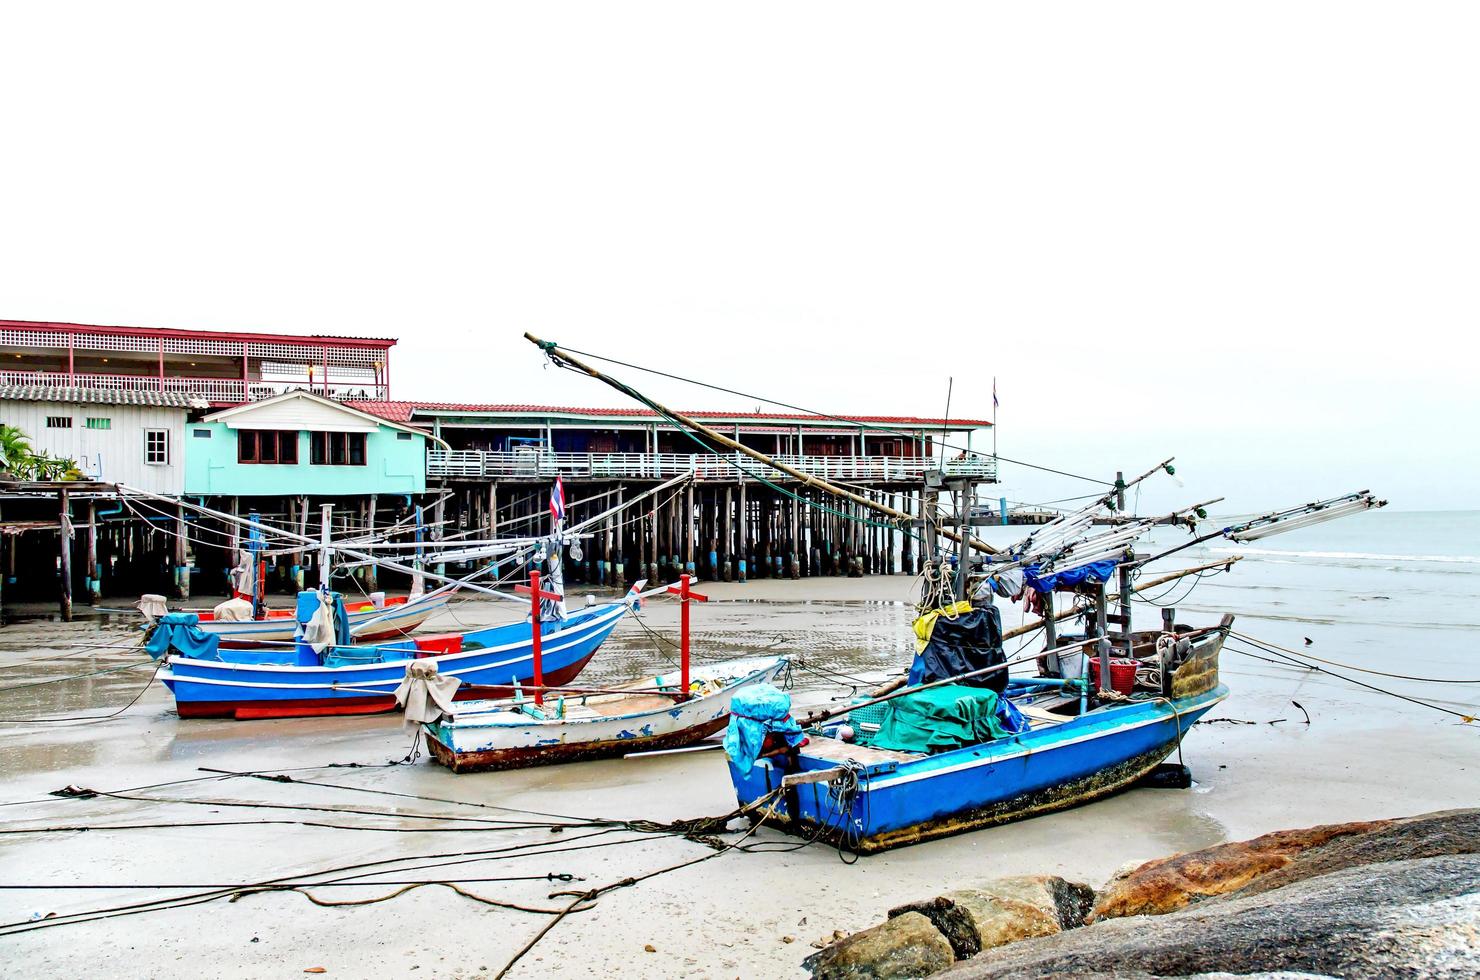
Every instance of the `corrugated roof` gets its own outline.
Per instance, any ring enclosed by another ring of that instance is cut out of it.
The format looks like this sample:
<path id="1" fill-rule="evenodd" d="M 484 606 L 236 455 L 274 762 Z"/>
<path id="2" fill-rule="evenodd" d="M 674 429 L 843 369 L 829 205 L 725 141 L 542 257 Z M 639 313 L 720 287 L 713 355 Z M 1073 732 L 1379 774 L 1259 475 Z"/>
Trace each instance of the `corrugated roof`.
<path id="1" fill-rule="evenodd" d="M 657 413 L 645 408 L 601 408 L 520 404 L 488 404 L 406 401 L 354 401 L 350 403 L 364 411 L 393 421 L 408 422 L 415 413 L 472 413 L 522 415 L 567 415 L 594 418 L 657 418 Z M 837 417 L 849 422 L 872 424 L 910 425 L 926 427 L 975 428 L 989 427 L 991 423 L 985 420 L 928 418 L 908 416 L 847 415 Z M 775 413 L 683 410 L 682 414 L 696 419 L 719 420 L 733 419 L 757 421 L 794 421 L 837 425 L 837 419 L 798 413 Z"/>
<path id="2" fill-rule="evenodd" d="M 150 390 L 126 390 L 30 385 L 0 385 L 0 400 L 36 401 L 83 404 L 130 405 L 187 409 L 208 407 L 208 403 L 203 399 L 181 392 Z"/>
<path id="3" fill-rule="evenodd" d="M 0 328 L 56 332 L 77 332 L 113 335 L 159 337 L 211 340 L 232 340 L 266 343 L 343 346 L 388 349 L 398 342 L 393 338 L 357 337 L 323 334 L 306 335 L 171 328 L 153 328 L 111 325 L 94 325 L 63 322 L 10 320 L 0 319 Z"/>

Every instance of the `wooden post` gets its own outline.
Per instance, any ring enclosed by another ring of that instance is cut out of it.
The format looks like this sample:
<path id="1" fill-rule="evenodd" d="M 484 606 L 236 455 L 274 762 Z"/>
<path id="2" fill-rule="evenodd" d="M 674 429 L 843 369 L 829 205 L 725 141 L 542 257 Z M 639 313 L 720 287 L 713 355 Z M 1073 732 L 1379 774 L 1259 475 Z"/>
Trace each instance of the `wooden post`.
<path id="1" fill-rule="evenodd" d="M 331 580 L 331 560 L 329 543 L 331 534 L 333 505 L 326 503 L 321 506 L 321 519 L 319 561 L 319 585 L 321 589 L 326 590 L 330 588 Z"/>
<path id="2" fill-rule="evenodd" d="M 440 543 L 444 537 L 444 517 L 445 493 L 440 493 L 434 507 L 434 526 L 431 530 L 431 540 Z M 437 575 L 445 575 L 445 564 L 438 563 L 435 570 Z"/>
<path id="3" fill-rule="evenodd" d="M 531 598 L 532 656 L 532 682 L 535 690 L 534 699 L 537 705 L 543 705 L 542 632 L 541 599 L 558 600 L 562 598 L 559 594 L 542 590 L 540 586 L 540 573 L 537 568 L 530 572 L 530 586 L 516 585 L 515 592 L 527 592 Z"/>
<path id="4" fill-rule="evenodd" d="M 1104 583 L 1100 583 L 1096 588 L 1095 601 L 1096 630 L 1099 641 L 1097 645 L 1099 668 L 1099 682 L 1098 687 L 1100 691 L 1113 690 L 1113 685 L 1110 670 L 1111 648 L 1107 635 L 1107 623 L 1106 618 L 1108 601 Z"/>
<path id="5" fill-rule="evenodd" d="M 175 545 L 175 560 L 176 594 L 183 599 L 188 599 L 190 595 L 190 574 L 187 529 L 184 506 L 177 506 Z"/>
<path id="6" fill-rule="evenodd" d="M 1132 573 L 1128 562 L 1122 561 L 1118 567 L 1118 578 L 1120 614 L 1123 618 L 1122 627 L 1125 636 L 1126 656 L 1130 656 L 1133 644 L 1132 635 Z M 1116 498 L 1117 514 L 1123 517 L 1126 511 L 1126 502 L 1125 485 L 1122 471 L 1116 471 Z"/>
<path id="7" fill-rule="evenodd" d="M 727 485 L 724 489 L 723 507 L 721 513 L 719 541 L 720 553 L 720 576 L 724 582 L 732 581 L 733 572 L 733 531 L 732 527 L 733 507 L 733 499 L 732 488 Z"/>
<path id="8" fill-rule="evenodd" d="M 693 576 L 696 571 L 694 552 L 697 532 L 695 525 L 696 516 L 695 507 L 694 481 L 691 476 L 686 493 L 686 506 L 683 524 L 685 528 L 685 557 L 684 570 L 687 576 Z"/>
<path id="9" fill-rule="evenodd" d="M 59 490 L 59 540 L 60 562 L 60 611 L 62 620 L 69 623 L 72 619 L 72 559 L 71 544 L 72 530 L 69 509 L 68 490 L 63 488 Z"/>
<path id="10" fill-rule="evenodd" d="M 367 537 L 373 537 L 375 529 L 376 515 L 378 503 L 378 498 L 376 494 L 371 494 L 366 507 L 366 517 L 365 528 Z M 374 592 L 378 590 L 378 573 L 376 564 L 372 563 L 364 566 L 366 587 L 367 592 Z M 369 547 L 373 551 L 373 543 Z"/>
<path id="11" fill-rule="evenodd" d="M 95 501 L 89 501 L 88 508 L 87 561 L 86 569 L 88 598 L 90 604 L 97 605 L 101 595 L 97 545 L 97 522 L 96 505 Z"/>
<path id="12" fill-rule="evenodd" d="M 670 586 L 667 591 L 680 597 L 681 617 L 681 672 L 679 700 L 687 700 L 690 696 L 690 613 L 689 606 L 691 600 L 707 602 L 708 596 L 691 591 L 691 575 L 683 574 L 680 578 L 678 587 Z"/>
<path id="13" fill-rule="evenodd" d="M 750 545 L 749 526 L 749 514 L 747 500 L 747 487 L 741 475 L 739 491 L 738 528 L 739 539 L 738 547 L 737 581 L 744 584 L 747 580 L 748 558 Z"/>
<path id="14" fill-rule="evenodd" d="M 624 541 L 627 534 L 627 516 L 624 508 L 618 511 L 618 517 L 616 533 L 614 542 L 615 550 L 613 583 L 619 586 L 626 584 L 625 550 Z M 617 490 L 617 503 L 619 507 L 624 507 L 624 499 L 625 485 L 619 484 Z"/>
<path id="15" fill-rule="evenodd" d="M 304 590 L 304 576 L 303 563 L 304 553 L 301 549 L 294 552 L 292 571 L 293 582 L 295 590 L 300 592 Z M 300 513 L 298 534 L 305 537 L 307 533 L 309 504 L 307 496 L 300 497 Z"/>

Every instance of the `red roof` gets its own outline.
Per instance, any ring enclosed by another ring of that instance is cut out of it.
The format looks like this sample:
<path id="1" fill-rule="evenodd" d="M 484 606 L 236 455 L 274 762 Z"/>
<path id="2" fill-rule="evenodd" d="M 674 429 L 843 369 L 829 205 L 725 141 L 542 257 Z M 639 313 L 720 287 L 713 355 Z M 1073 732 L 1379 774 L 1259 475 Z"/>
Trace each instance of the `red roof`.
<path id="1" fill-rule="evenodd" d="M 396 338 L 345 337 L 334 335 L 297 335 L 248 332 L 96 325 L 59 322 L 0 320 L 0 328 L 43 332 L 79 332 L 92 334 L 137 336 L 190 339 L 233 340 L 260 343 L 276 343 L 318 346 L 331 346 L 388 349 L 398 343 Z"/>
<path id="2" fill-rule="evenodd" d="M 351 405 L 376 416 L 402 423 L 410 421 L 414 412 L 440 412 L 503 413 L 533 415 L 570 415 L 594 417 L 657 418 L 657 413 L 647 408 L 603 408 L 548 406 L 524 404 L 485 404 L 412 401 L 350 401 Z M 937 427 L 942 426 L 982 428 L 991 426 L 987 420 L 926 418 L 909 416 L 846 415 L 836 417 L 848 422 Z M 682 411 L 684 415 L 697 419 L 741 419 L 761 421 L 787 421 L 820 422 L 830 421 L 829 417 L 802 413 L 774 413 L 715 411 Z"/>

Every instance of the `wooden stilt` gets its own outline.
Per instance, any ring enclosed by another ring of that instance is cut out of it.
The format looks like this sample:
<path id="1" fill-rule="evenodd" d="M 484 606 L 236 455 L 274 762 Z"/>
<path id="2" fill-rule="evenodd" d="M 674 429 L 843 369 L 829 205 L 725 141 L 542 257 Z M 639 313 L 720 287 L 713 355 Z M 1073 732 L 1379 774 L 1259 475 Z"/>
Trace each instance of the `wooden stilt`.
<path id="1" fill-rule="evenodd" d="M 72 606 L 72 530 L 69 509 L 68 491 L 64 488 L 59 491 L 59 541 L 60 563 L 60 612 L 63 622 L 71 622 L 73 613 Z"/>
<path id="2" fill-rule="evenodd" d="M 98 528 L 97 521 L 96 502 L 88 501 L 88 521 L 86 575 L 89 604 L 96 605 L 101 597 L 100 578 L 98 562 L 97 534 Z"/>
<path id="3" fill-rule="evenodd" d="M 179 598 L 186 599 L 190 598 L 190 559 L 188 547 L 187 524 L 183 506 L 178 506 L 175 524 L 174 552 L 175 558 L 174 562 L 176 585 L 175 593 Z"/>

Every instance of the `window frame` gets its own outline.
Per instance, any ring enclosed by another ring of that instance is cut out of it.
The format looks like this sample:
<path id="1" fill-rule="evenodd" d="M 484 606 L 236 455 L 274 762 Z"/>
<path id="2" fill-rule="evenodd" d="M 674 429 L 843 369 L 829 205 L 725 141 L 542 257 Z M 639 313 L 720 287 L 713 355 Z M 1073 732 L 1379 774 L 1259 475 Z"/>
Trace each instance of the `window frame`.
<path id="1" fill-rule="evenodd" d="M 368 461 L 368 447 L 367 432 L 313 431 L 310 435 L 310 466 L 366 466 Z"/>
<path id="2" fill-rule="evenodd" d="M 241 465 L 298 465 L 299 430 L 253 429 L 239 429 L 237 433 L 237 462 Z M 263 448 L 269 441 L 272 447 L 271 454 L 273 458 L 267 459 Z M 249 459 L 247 451 L 249 445 L 251 450 Z"/>
<path id="3" fill-rule="evenodd" d="M 45 428 L 52 429 L 73 429 L 73 417 L 69 416 L 46 416 Z"/>
<path id="4" fill-rule="evenodd" d="M 170 466 L 170 441 L 168 428 L 146 428 L 143 430 L 144 436 L 144 464 L 152 466 Z M 151 439 L 155 436 L 159 436 L 162 448 L 161 454 L 162 459 L 152 459 Z"/>

